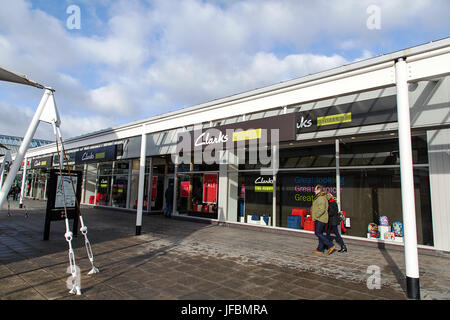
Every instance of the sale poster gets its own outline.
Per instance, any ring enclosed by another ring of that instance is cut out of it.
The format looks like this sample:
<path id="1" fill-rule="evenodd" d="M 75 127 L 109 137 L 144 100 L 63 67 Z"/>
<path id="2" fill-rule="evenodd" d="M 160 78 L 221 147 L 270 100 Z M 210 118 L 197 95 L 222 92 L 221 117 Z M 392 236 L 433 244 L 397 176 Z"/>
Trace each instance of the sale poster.
<path id="1" fill-rule="evenodd" d="M 152 200 L 155 200 L 157 195 L 157 186 L 158 178 L 159 177 L 156 176 L 152 177 Z"/>
<path id="2" fill-rule="evenodd" d="M 180 189 L 181 197 L 189 197 L 189 193 L 190 183 L 189 181 L 182 181 L 181 184 Z"/>
<path id="3" fill-rule="evenodd" d="M 203 193 L 203 203 L 209 203 L 216 204 L 217 202 L 217 190 L 218 178 L 218 174 L 204 174 Z"/>

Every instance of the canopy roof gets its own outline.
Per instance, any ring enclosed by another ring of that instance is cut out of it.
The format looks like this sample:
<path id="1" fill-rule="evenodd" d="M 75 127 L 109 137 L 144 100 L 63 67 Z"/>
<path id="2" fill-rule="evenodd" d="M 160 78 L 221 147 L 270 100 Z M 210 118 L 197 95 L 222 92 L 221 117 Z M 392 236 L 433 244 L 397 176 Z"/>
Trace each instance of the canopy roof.
<path id="1" fill-rule="evenodd" d="M 32 86 L 42 89 L 46 87 L 29 79 L 24 75 L 21 75 L 8 70 L 0 66 L 0 80 L 3 81 L 13 82 Z"/>

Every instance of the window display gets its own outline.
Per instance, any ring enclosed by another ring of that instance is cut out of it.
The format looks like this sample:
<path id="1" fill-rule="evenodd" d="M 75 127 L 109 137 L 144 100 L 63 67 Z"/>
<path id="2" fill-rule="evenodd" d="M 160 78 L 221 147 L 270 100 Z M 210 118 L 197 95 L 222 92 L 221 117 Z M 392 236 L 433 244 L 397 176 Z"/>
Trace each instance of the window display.
<path id="1" fill-rule="evenodd" d="M 217 219 L 218 176 L 218 173 L 182 173 L 178 174 L 178 181 L 179 181 L 177 190 L 178 196 L 177 208 L 180 214 L 183 214 L 191 216 Z"/>

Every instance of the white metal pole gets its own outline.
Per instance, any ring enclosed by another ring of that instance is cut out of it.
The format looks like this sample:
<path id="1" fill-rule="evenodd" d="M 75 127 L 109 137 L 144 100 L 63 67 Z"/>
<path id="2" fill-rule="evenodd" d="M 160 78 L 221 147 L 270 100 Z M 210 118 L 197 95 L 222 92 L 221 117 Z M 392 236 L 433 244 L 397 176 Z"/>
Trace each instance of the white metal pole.
<path id="1" fill-rule="evenodd" d="M 341 208 L 341 196 L 340 192 L 341 188 L 340 183 L 340 150 L 339 139 L 336 139 L 335 141 L 336 163 L 336 192 L 338 209 L 340 212 Z"/>
<path id="2" fill-rule="evenodd" d="M 26 152 L 34 135 L 37 128 L 39 124 L 40 118 L 48 99 L 52 94 L 52 90 L 46 89 L 41 100 L 39 105 L 34 115 L 25 135 L 22 143 L 16 155 L 15 159 L 10 168 L 10 170 L 5 182 L 0 191 L 0 208 L 1 208 L 5 200 L 12 185 L 23 160 Z"/>
<path id="3" fill-rule="evenodd" d="M 141 235 L 142 217 L 143 206 L 144 186 L 145 175 L 146 155 L 146 144 L 147 146 L 146 140 L 147 136 L 145 130 L 145 125 L 143 125 L 142 130 L 141 142 L 140 165 L 139 175 L 138 190 L 138 202 L 137 206 L 136 229 L 136 235 Z"/>
<path id="4" fill-rule="evenodd" d="M 0 190 L 3 185 L 4 175 L 4 174 L 3 165 L 0 171 Z M 5 161 L 4 160 L 2 164 L 4 164 Z M 6 167 L 5 165 L 4 167 Z"/>
<path id="5" fill-rule="evenodd" d="M 177 183 L 178 165 L 179 157 L 177 154 L 175 157 L 174 176 L 174 180 L 173 193 L 174 191 L 173 198 L 173 208 L 172 215 L 175 216 L 177 211 L 177 190 L 178 188 Z M 170 183 L 169 186 L 170 188 Z"/>
<path id="6" fill-rule="evenodd" d="M 23 206 L 25 190 L 26 186 L 27 176 L 27 164 L 28 158 L 25 158 L 24 161 L 24 166 L 21 185 L 21 190 L 19 204 L 19 208 L 22 208 Z"/>
<path id="7" fill-rule="evenodd" d="M 395 63 L 396 76 L 397 98 L 398 128 L 399 137 L 400 155 L 401 186 L 402 200 L 402 208 L 404 232 L 404 243 L 407 289 L 409 299 L 420 299 L 419 269 L 417 241 L 414 186 L 413 175 L 413 166 L 411 140 L 410 117 L 409 102 L 407 82 L 407 67 L 404 59 L 400 59 Z"/>
<path id="8" fill-rule="evenodd" d="M 276 198 L 277 200 L 276 193 L 277 195 L 276 189 L 277 191 L 277 173 L 276 168 L 278 167 L 276 162 L 278 158 L 277 155 L 277 146 L 273 144 L 272 149 L 272 160 L 273 172 L 272 176 L 273 180 L 272 204 L 272 209 L 273 215 L 272 213 L 273 219 L 273 224 L 272 224 L 275 228 L 277 225 L 277 203 Z M 280 188 L 280 192 L 281 194 L 281 190 Z"/>

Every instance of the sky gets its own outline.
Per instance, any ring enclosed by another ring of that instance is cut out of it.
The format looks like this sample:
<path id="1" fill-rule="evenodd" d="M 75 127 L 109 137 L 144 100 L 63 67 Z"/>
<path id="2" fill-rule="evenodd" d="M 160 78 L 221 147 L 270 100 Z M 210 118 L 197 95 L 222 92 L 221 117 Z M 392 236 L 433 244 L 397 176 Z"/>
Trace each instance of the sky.
<path id="1" fill-rule="evenodd" d="M 0 66 L 21 74 L 39 83 L 55 89 L 55 100 L 62 120 L 61 131 L 65 139 L 151 117 L 157 115 L 312 74 L 373 57 L 449 37 L 450 33 L 450 0 L 323 0 L 313 1 L 291 0 L 80 0 L 0 0 Z M 0 81 L 0 134 L 23 137 L 44 91 L 33 87 Z M 49 124 L 41 123 L 34 138 L 54 140 L 53 131 Z"/>

